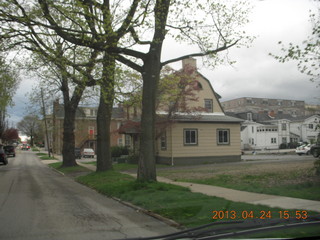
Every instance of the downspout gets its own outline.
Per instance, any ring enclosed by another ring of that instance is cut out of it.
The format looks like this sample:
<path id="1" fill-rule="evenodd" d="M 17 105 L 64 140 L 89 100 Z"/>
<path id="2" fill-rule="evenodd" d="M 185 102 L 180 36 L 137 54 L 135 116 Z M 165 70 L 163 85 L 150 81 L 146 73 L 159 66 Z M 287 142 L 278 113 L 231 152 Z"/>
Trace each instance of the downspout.
<path id="1" fill-rule="evenodd" d="M 174 160 L 173 145 L 173 135 L 172 126 L 170 127 L 171 133 L 171 166 L 174 166 Z"/>

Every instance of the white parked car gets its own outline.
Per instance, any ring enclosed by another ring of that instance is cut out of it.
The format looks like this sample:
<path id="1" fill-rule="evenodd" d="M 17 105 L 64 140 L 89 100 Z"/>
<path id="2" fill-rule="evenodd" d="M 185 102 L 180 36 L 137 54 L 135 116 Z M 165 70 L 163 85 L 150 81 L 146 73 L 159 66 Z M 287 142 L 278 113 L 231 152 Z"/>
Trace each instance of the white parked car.
<path id="1" fill-rule="evenodd" d="M 296 148 L 295 153 L 296 151 L 296 154 L 300 155 L 304 154 L 309 155 L 311 147 L 311 144 L 305 144 L 303 145 L 302 145 Z"/>
<path id="2" fill-rule="evenodd" d="M 90 148 L 84 148 L 82 152 L 82 155 L 85 159 L 86 157 L 90 158 L 94 158 L 95 154 L 94 150 Z"/>

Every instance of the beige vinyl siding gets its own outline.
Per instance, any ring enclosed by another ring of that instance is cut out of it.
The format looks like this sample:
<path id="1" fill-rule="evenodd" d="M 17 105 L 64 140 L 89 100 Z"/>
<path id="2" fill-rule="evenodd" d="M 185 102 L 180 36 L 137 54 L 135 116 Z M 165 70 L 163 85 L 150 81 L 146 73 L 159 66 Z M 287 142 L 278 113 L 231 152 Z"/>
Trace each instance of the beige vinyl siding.
<path id="1" fill-rule="evenodd" d="M 187 103 L 188 107 L 192 108 L 193 107 L 200 107 L 204 108 L 204 105 L 205 99 L 212 99 L 213 107 L 213 112 L 223 112 L 223 110 L 221 108 L 217 98 L 212 90 L 211 86 L 208 81 L 207 81 L 200 76 L 198 74 L 197 79 L 197 81 L 201 84 L 203 89 L 198 91 L 197 92 L 198 101 L 190 101 Z"/>
<path id="2" fill-rule="evenodd" d="M 241 155 L 240 123 L 235 124 L 233 123 L 177 123 L 173 126 L 172 133 L 172 139 L 173 137 L 172 147 L 174 151 L 173 157 L 188 157 L 197 156 L 201 157 L 212 156 L 220 156 Z M 198 129 L 198 144 L 195 146 L 185 146 L 183 140 L 183 130 L 189 128 Z M 230 129 L 230 144 L 226 145 L 217 145 L 217 129 Z M 168 141 L 168 147 L 170 146 Z"/>

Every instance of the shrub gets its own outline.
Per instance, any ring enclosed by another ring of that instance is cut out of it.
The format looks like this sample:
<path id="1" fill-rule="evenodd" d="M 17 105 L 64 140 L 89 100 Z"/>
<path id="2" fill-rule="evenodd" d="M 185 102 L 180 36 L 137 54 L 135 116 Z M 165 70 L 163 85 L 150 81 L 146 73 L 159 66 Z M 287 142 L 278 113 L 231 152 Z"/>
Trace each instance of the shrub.
<path id="1" fill-rule="evenodd" d="M 287 144 L 285 143 L 281 143 L 279 147 L 279 149 L 287 149 Z"/>
<path id="2" fill-rule="evenodd" d="M 299 148 L 299 143 L 297 142 L 291 142 L 289 143 L 288 144 L 288 148 L 293 149 L 297 148 L 298 146 Z"/>
<path id="3" fill-rule="evenodd" d="M 131 153 L 128 158 L 128 163 L 133 164 L 137 164 L 139 159 L 139 154 L 135 153 Z"/>
<path id="4" fill-rule="evenodd" d="M 120 157 L 122 155 L 128 155 L 129 153 L 129 149 L 127 147 L 121 146 L 114 146 L 112 147 L 111 148 L 111 156 L 114 157 Z"/>

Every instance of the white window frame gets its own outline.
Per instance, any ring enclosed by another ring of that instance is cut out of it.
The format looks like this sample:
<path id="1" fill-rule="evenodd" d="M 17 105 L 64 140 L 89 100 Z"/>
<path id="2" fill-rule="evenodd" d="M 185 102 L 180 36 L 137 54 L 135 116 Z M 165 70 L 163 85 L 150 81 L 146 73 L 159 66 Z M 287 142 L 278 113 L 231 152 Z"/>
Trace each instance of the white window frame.
<path id="1" fill-rule="evenodd" d="M 217 129 L 217 144 L 220 145 L 230 145 L 230 129 Z"/>
<path id="2" fill-rule="evenodd" d="M 183 141 L 185 146 L 197 146 L 198 144 L 198 129 L 183 129 Z M 189 132 L 190 134 L 194 133 L 194 137 L 190 135 L 189 136 Z M 193 138 L 195 139 L 192 139 Z"/>
<path id="3" fill-rule="evenodd" d="M 209 112 L 213 112 L 213 99 L 204 99 L 204 106 L 208 113 Z"/>

